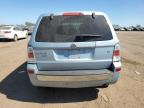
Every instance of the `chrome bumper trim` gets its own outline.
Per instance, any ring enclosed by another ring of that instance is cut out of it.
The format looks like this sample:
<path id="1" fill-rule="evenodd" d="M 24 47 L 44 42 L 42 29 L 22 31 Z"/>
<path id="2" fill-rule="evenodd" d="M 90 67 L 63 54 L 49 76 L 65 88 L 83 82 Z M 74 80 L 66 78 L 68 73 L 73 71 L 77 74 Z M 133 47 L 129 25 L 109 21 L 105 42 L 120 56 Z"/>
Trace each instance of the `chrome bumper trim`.
<path id="1" fill-rule="evenodd" d="M 112 73 L 107 73 L 105 74 L 91 75 L 86 75 L 72 76 L 55 76 L 41 75 L 36 75 L 38 80 L 43 81 L 52 81 L 57 82 L 58 81 L 67 82 L 71 82 L 86 81 L 91 81 L 106 80 L 112 78 Z"/>

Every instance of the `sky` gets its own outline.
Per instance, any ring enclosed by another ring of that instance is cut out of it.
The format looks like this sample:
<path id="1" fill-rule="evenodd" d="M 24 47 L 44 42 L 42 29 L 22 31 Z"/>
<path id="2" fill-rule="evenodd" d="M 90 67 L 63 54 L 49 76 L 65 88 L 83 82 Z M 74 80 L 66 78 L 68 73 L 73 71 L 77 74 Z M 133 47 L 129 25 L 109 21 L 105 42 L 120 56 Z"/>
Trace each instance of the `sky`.
<path id="1" fill-rule="evenodd" d="M 106 13 L 110 19 L 113 24 L 117 24 L 123 26 L 127 26 L 140 24 L 140 25 L 144 26 L 144 0 L 0 0 L 0 24 L 23 24 L 26 22 L 24 21 L 29 21 L 35 23 L 40 15 L 44 13 L 64 12 L 71 11 L 101 11 Z"/>

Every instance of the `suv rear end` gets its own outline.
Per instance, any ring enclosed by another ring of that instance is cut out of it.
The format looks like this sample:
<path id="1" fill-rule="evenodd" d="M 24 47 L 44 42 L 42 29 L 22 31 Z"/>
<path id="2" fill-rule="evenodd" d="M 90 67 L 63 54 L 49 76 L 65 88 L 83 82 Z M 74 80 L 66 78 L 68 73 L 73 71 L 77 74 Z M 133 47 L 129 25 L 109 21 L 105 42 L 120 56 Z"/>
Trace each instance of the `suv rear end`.
<path id="1" fill-rule="evenodd" d="M 109 20 L 105 14 L 100 12 L 65 12 L 67 13 L 45 14 L 40 16 L 38 20 L 35 28 L 30 40 L 28 44 L 28 59 L 27 70 L 31 82 L 34 86 L 53 87 L 67 87 L 71 88 L 84 87 L 92 87 L 97 86 L 108 85 L 116 82 L 119 76 L 119 72 L 121 69 L 120 54 L 119 56 L 120 49 L 119 42 L 112 26 Z"/>
<path id="2" fill-rule="evenodd" d="M 13 26 L 0 26 L 0 39 L 13 39 Z"/>

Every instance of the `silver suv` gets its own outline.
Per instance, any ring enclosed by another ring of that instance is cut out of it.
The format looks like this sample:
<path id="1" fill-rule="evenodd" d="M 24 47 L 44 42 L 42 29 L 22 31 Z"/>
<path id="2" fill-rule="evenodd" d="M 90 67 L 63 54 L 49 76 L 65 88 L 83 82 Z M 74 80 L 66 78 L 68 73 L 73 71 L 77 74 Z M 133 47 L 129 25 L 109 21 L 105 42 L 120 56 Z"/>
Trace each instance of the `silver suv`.
<path id="1" fill-rule="evenodd" d="M 33 86 L 50 87 L 65 87 L 70 88 L 89 87 L 93 87 L 107 85 L 114 83 L 118 80 L 119 75 L 119 71 L 121 70 L 120 52 L 120 48 L 119 41 L 113 28 L 108 18 L 105 13 L 99 12 L 64 12 L 66 13 L 45 14 L 40 16 L 33 32 L 30 40 L 28 44 L 28 54 L 27 71 L 31 82 Z"/>

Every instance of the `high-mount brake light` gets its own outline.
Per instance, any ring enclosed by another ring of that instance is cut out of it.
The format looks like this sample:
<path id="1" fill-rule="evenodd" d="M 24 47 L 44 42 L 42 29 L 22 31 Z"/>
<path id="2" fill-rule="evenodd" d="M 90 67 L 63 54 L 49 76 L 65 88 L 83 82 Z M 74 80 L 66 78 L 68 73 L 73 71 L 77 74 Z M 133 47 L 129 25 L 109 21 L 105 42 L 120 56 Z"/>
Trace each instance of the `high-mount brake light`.
<path id="1" fill-rule="evenodd" d="M 83 13 L 79 12 L 66 12 L 62 14 L 64 15 L 62 16 L 78 16 L 85 15 Z"/>

